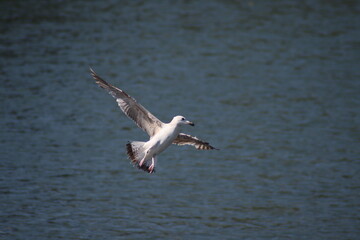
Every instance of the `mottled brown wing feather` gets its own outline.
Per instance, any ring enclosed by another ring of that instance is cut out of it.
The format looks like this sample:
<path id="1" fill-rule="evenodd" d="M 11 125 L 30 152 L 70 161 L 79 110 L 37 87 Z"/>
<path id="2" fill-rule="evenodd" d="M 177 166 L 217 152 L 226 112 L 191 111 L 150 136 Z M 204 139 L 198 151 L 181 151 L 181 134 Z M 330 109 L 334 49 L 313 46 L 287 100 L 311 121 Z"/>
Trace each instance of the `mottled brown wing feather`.
<path id="1" fill-rule="evenodd" d="M 137 126 L 144 130 L 150 137 L 156 134 L 160 129 L 164 123 L 159 120 L 134 99 L 125 92 L 119 88 L 115 87 L 108 83 L 100 77 L 90 68 L 90 72 L 92 76 L 96 81 L 99 86 L 104 89 L 115 98 L 119 106 L 123 112 L 137 124 Z"/>
<path id="2" fill-rule="evenodd" d="M 173 142 L 173 144 L 182 145 L 191 145 L 195 147 L 196 149 L 201 150 L 209 150 L 214 149 L 219 150 L 209 144 L 208 142 L 205 142 L 193 136 L 182 133 L 181 132 Z"/>

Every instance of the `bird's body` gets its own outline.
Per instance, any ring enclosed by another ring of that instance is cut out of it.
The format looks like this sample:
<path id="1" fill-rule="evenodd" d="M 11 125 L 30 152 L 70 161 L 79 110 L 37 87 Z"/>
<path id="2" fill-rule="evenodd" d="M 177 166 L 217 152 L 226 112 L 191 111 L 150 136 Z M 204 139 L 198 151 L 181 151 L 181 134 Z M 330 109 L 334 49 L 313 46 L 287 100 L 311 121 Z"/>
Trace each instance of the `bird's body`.
<path id="1" fill-rule="evenodd" d="M 172 144 L 185 145 L 192 145 L 199 149 L 205 150 L 216 149 L 206 142 L 204 142 L 195 137 L 181 133 L 182 126 L 187 125 L 195 126 L 194 124 L 186 119 L 182 116 L 175 116 L 170 123 L 163 123 L 148 111 L 134 99 L 122 90 L 109 84 L 101 78 L 90 68 L 91 75 L 92 75 L 98 85 L 108 91 L 113 96 L 124 113 L 129 117 L 151 137 L 147 142 L 135 141 L 130 142 L 126 145 L 127 149 L 127 153 L 133 164 L 139 168 L 150 173 L 154 173 L 157 157 L 157 156 Z"/>
<path id="2" fill-rule="evenodd" d="M 171 123 L 165 124 L 165 125 L 157 134 L 150 138 L 148 142 L 146 144 L 149 148 L 153 149 L 153 152 L 158 154 L 164 151 L 167 147 L 171 145 L 178 135 L 180 133 L 181 127 L 176 124 L 169 122 Z"/>

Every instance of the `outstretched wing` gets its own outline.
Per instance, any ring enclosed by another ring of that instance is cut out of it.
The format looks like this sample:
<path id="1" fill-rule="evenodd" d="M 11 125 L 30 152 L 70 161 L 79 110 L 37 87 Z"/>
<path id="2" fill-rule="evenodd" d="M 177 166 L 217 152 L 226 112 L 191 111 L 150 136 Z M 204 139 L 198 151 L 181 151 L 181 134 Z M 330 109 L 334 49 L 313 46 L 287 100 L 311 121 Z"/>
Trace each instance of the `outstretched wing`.
<path id="1" fill-rule="evenodd" d="M 193 136 L 182 133 L 181 132 L 173 142 L 173 144 L 182 145 L 191 145 L 195 147 L 196 149 L 201 150 L 207 150 L 216 149 L 216 148 L 212 146 L 207 142 L 205 142 Z"/>
<path id="2" fill-rule="evenodd" d="M 108 83 L 100 77 L 90 68 L 90 72 L 92 76 L 96 81 L 99 86 L 104 89 L 115 98 L 119 106 L 124 113 L 136 123 L 138 127 L 142 129 L 151 137 L 157 133 L 164 123 L 157 118 L 153 115 L 140 104 L 136 102 L 136 100 L 130 96 L 125 92 L 119 88 L 115 87 Z"/>

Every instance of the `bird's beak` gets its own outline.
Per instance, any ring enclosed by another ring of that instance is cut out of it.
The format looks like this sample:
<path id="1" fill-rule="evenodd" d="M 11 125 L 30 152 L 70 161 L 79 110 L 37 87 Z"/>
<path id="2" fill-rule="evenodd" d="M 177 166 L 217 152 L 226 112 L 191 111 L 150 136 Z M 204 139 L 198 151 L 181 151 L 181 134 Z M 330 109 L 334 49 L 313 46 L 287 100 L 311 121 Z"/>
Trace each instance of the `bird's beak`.
<path id="1" fill-rule="evenodd" d="M 192 122 L 188 121 L 186 123 L 191 126 L 195 126 L 196 125 Z"/>

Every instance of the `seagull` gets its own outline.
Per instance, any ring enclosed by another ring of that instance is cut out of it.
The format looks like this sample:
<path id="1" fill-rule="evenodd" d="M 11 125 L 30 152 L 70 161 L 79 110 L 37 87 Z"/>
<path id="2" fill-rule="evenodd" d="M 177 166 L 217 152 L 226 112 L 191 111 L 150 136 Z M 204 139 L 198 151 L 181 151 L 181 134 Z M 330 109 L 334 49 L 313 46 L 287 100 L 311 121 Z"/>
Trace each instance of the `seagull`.
<path id="1" fill-rule="evenodd" d="M 181 116 L 176 116 L 168 123 L 164 123 L 157 118 L 134 99 L 124 91 L 108 83 L 95 73 L 95 72 L 90 66 L 90 73 L 100 87 L 106 90 L 116 101 L 121 110 L 131 119 L 135 122 L 137 126 L 143 130 L 149 135 L 150 139 L 146 142 L 142 141 L 129 141 L 126 145 L 127 154 L 133 165 L 149 173 L 154 173 L 157 160 L 157 156 L 172 144 L 183 145 L 191 145 L 200 150 L 207 150 L 216 149 L 207 142 L 201 140 L 196 137 L 187 134 L 181 133 L 182 127 L 186 125 L 194 126 L 194 123 Z"/>

